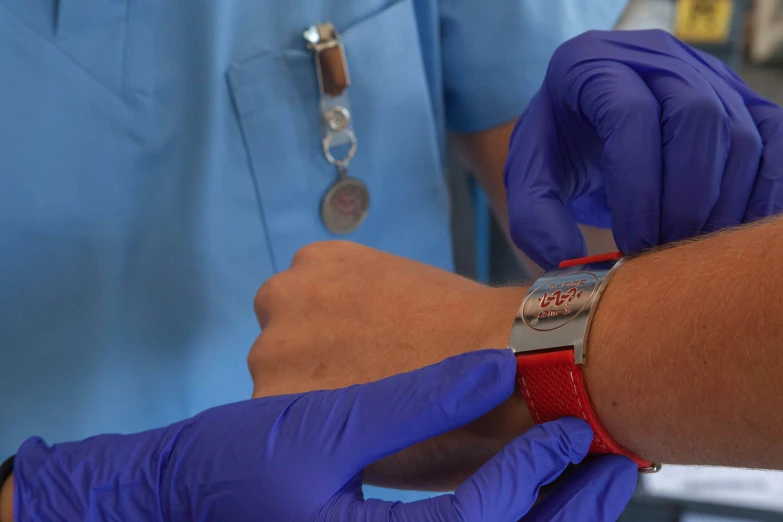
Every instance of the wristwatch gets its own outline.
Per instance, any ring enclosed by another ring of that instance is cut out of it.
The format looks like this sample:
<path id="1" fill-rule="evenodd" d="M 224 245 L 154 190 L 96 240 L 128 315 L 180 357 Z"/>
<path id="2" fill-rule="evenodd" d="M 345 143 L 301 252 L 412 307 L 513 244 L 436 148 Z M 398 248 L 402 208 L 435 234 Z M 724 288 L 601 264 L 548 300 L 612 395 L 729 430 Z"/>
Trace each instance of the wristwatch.
<path id="1" fill-rule="evenodd" d="M 538 423 L 551 421 L 566 416 L 582 418 L 592 426 L 594 436 L 589 452 L 595 454 L 618 454 L 631 458 L 638 466 L 640 472 L 658 472 L 662 466 L 635 455 L 616 442 L 602 425 L 591 404 L 582 369 L 586 359 L 585 343 L 588 338 L 592 318 L 600 297 L 614 270 L 622 264 L 623 258 L 620 252 L 563 261 L 558 269 L 546 273 L 531 286 L 519 309 L 510 334 L 509 345 L 517 358 L 517 380 L 533 419 Z"/>

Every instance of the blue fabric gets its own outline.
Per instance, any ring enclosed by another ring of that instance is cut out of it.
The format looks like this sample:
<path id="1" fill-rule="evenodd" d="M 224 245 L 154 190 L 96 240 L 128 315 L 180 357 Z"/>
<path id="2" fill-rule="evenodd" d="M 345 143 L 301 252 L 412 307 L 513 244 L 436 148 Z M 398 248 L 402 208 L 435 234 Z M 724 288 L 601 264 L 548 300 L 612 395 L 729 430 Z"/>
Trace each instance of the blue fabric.
<path id="1" fill-rule="evenodd" d="M 612 228 L 616 244 L 625 254 L 770 216 L 783 210 L 783 109 L 757 95 L 720 60 L 691 48 L 664 31 L 596 31 L 582 34 L 563 45 L 553 57 L 543 85 L 521 117 L 512 137 L 505 171 L 511 233 L 516 244 L 541 266 L 555 267 L 561 260 L 586 256 L 586 248 L 576 222 Z M 529 227 L 535 219 L 547 226 Z"/>
<path id="2" fill-rule="evenodd" d="M 318 93 L 311 55 L 303 47 L 302 30 L 316 21 L 333 21 L 345 41 L 352 80 L 350 95 L 359 147 L 349 172 L 369 184 L 373 207 L 365 224 L 348 239 L 448 269 L 452 267 L 447 194 L 441 165 L 445 130 L 481 130 L 517 117 L 532 95 L 557 44 L 585 29 L 611 27 L 624 2 L 495 0 L 492 9 L 468 0 L 302 0 L 297 2 L 221 0 L 0 0 L 0 370 L 0 455 L 11 454 L 28 435 L 39 435 L 54 443 L 104 432 L 129 432 L 166 425 L 216 405 L 247 398 L 252 389 L 244 358 L 258 330 L 252 308 L 253 292 L 272 274 L 287 267 L 294 252 L 306 243 L 333 238 L 319 222 L 318 204 L 336 172 L 321 156 L 317 113 Z"/>
<path id="3" fill-rule="evenodd" d="M 273 397 L 220 406 L 169 427 L 131 435 L 105 435 L 79 442 L 48 446 L 38 437 L 24 442 L 15 462 L 15 517 L 23 521 L 82 520 L 97 522 L 120 520 L 178 522 L 213 520 L 238 522 L 259 520 L 314 521 L 468 521 L 482 522 L 581 521 L 614 522 L 632 496 L 637 478 L 637 466 L 626 457 L 608 456 L 588 462 L 557 484 L 549 495 L 536 504 L 540 487 L 555 480 L 569 465 L 582 462 L 594 436 L 587 422 L 569 417 L 537 426 L 512 442 L 451 494 L 408 504 L 364 499 L 361 486 L 361 470 L 381 457 L 470 422 L 498 406 L 515 391 L 516 361 L 511 350 L 488 350 L 460 355 L 432 366 L 365 385 L 339 390 Z"/>

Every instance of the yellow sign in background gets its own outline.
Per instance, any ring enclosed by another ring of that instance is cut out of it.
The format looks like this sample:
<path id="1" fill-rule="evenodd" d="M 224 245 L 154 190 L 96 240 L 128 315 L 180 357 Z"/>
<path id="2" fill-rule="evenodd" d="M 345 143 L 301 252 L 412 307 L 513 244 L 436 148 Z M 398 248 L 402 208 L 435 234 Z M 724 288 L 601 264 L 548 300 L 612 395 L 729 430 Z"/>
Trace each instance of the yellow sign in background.
<path id="1" fill-rule="evenodd" d="M 675 31 L 677 37 L 687 42 L 719 44 L 726 43 L 730 34 L 734 4 L 733 0 L 678 0 L 677 5 Z"/>

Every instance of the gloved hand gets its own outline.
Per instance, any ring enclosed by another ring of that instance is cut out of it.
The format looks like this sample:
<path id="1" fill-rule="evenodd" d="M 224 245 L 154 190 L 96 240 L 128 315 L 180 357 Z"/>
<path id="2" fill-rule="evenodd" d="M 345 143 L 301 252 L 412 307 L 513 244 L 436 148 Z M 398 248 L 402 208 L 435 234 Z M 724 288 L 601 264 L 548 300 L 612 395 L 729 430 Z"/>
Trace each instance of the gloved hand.
<path id="1" fill-rule="evenodd" d="M 615 520 L 629 499 L 636 480 L 636 466 L 623 457 L 603 457 L 585 464 L 532 509 L 539 487 L 554 480 L 570 463 L 577 463 L 586 455 L 593 433 L 582 420 L 568 418 L 534 428 L 508 446 L 452 494 L 408 504 L 363 499 L 360 474 L 366 465 L 392 452 L 475 419 L 503 401 L 514 390 L 515 360 L 508 349 L 467 353 L 426 368 L 373 383 L 337 390 L 252 400 L 215 408 L 170 427 L 127 436 L 109 435 L 48 447 L 39 439 L 30 439 L 21 446 L 15 465 L 16 521 L 98 521 L 119 520 L 180 522 L 197 521 L 315 521 L 319 520 L 438 521 L 515 521 L 529 512 L 525 520 Z"/>
<path id="2" fill-rule="evenodd" d="M 616 244 L 625 254 L 778 213 L 783 207 L 783 110 L 755 93 L 718 59 L 691 48 L 664 31 L 592 31 L 566 42 L 555 52 L 542 86 L 517 124 L 511 139 L 505 174 L 511 233 L 516 245 L 542 266 L 549 269 L 565 259 L 587 255 L 577 223 L 612 228 Z"/>

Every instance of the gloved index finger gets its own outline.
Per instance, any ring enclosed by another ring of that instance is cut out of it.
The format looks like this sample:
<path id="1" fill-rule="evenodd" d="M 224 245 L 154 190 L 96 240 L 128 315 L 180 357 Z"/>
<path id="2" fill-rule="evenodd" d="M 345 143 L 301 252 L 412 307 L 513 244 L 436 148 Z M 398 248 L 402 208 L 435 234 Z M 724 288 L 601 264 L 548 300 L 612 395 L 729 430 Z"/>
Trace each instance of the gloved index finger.
<path id="1" fill-rule="evenodd" d="M 604 178 L 607 203 L 610 210 L 615 241 L 621 251 L 631 253 L 659 243 L 662 187 L 663 188 L 660 121 L 660 105 L 643 80 L 632 68 L 622 63 L 607 60 L 589 62 L 571 68 L 566 75 L 565 104 L 585 117 L 594 127 L 603 145 L 600 166 Z"/>
<path id="2" fill-rule="evenodd" d="M 464 425 L 493 409 L 510 396 L 514 389 L 516 366 L 514 355 L 510 350 L 482 350 L 456 356 L 431 366 L 364 385 L 355 386 L 323 395 L 323 400 L 333 402 L 330 410 L 323 407 L 315 409 L 313 413 L 326 412 L 323 420 L 321 449 L 341 465 L 352 463 L 355 469 L 346 471 L 357 472 L 373 462 L 411 445 Z"/>

